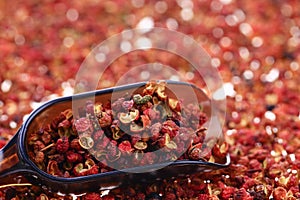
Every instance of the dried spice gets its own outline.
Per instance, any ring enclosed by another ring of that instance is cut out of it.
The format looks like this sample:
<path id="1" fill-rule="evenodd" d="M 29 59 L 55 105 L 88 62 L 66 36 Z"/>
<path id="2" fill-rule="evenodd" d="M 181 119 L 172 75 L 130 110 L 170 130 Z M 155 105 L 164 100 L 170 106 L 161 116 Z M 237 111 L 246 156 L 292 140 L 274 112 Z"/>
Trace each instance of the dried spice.
<path id="1" fill-rule="evenodd" d="M 111 190 L 109 195 L 101 192 L 86 194 L 76 199 L 164 199 L 166 193 L 173 192 L 178 199 L 222 199 L 223 190 L 229 188 L 236 192 L 236 198 L 245 192 L 239 188 L 244 187 L 253 199 L 269 199 L 282 198 L 281 194 L 285 194 L 286 199 L 299 199 L 299 170 L 300 166 L 299 135 L 299 68 L 299 16 L 298 12 L 299 2 L 294 0 L 278 1 L 216 1 L 212 0 L 202 1 L 178 1 L 174 2 L 166 0 L 154 2 L 148 1 L 106 1 L 96 5 L 94 1 L 77 2 L 72 4 L 66 2 L 50 1 L 38 4 L 30 0 L 19 2 L 13 0 L 0 2 L 1 50 L 0 80 L 1 84 L 0 107 L 1 118 L 0 123 L 0 149 L 21 126 L 23 117 L 31 111 L 37 103 L 54 97 L 69 94 L 73 85 L 75 75 L 90 47 L 123 30 L 134 27 L 147 20 L 158 26 L 185 33 L 199 41 L 212 57 L 212 65 L 219 69 L 225 84 L 234 87 L 233 93 L 228 92 L 227 109 L 228 116 L 224 130 L 228 134 L 227 140 L 232 160 L 232 164 L 228 170 L 200 175 L 200 181 L 206 186 L 206 190 L 192 189 L 191 184 L 193 177 L 175 180 L 162 180 L 150 185 L 132 185 L 128 187 Z M 199 76 L 193 71 L 186 71 L 190 66 L 177 57 L 163 52 L 151 52 L 150 58 L 139 52 L 130 54 L 112 64 L 98 88 L 113 86 L 118 81 L 123 72 L 128 72 L 130 66 L 136 66 L 145 63 L 161 62 L 168 66 L 174 66 L 178 72 L 184 71 L 183 76 L 197 85 L 202 86 Z M 69 195 L 62 196 L 45 190 L 39 186 L 20 186 L 2 187 L 0 191 L 0 199 L 75 199 Z M 44 134 L 44 138 L 31 140 L 32 142 L 40 140 L 44 146 L 36 155 L 41 155 L 42 149 L 55 149 L 48 135 Z M 85 151 L 79 144 L 78 139 L 73 139 L 67 152 L 75 150 L 79 152 Z M 150 119 L 155 119 L 157 115 L 156 110 L 150 110 Z M 53 154 L 53 159 L 60 163 L 65 159 Z M 123 109 L 121 98 L 119 103 L 112 110 Z M 147 94 L 152 95 L 154 86 L 149 85 Z M 274 144 L 278 144 L 284 148 L 279 150 Z M 43 129 L 50 134 L 49 127 Z M 180 127 L 179 132 L 187 131 Z M 165 73 L 163 67 L 159 73 Z M 102 23 L 95 23 L 99 18 Z M 291 183 L 285 185 L 286 180 Z M 185 139 L 184 134 L 180 138 Z"/>

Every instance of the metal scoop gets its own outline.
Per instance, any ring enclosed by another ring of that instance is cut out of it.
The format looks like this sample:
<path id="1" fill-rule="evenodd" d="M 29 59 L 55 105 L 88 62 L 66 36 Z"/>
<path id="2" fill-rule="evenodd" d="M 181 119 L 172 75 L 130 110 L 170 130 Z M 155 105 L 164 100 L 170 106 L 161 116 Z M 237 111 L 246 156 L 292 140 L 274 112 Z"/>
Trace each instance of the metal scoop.
<path id="1" fill-rule="evenodd" d="M 114 188 L 124 184 L 140 182 L 156 181 L 163 178 L 168 178 L 182 176 L 187 176 L 191 174 L 218 169 L 226 167 L 231 163 L 228 154 L 224 163 L 215 163 L 203 161 L 179 160 L 173 162 L 159 163 L 151 165 L 135 167 L 130 169 L 116 170 L 98 174 L 79 177 L 66 178 L 53 176 L 39 169 L 33 161 L 29 159 L 28 148 L 26 143 L 29 133 L 37 130 L 43 125 L 47 123 L 64 110 L 72 108 L 72 102 L 76 101 L 85 103 L 86 99 L 95 98 L 95 101 L 105 102 L 132 92 L 141 93 L 145 87 L 146 83 L 142 82 L 133 84 L 121 86 L 84 93 L 71 96 L 58 98 L 48 102 L 33 111 L 17 132 L 10 142 L 0 151 L 0 185 L 14 183 L 24 183 L 24 180 L 28 180 L 32 184 L 39 185 L 48 189 L 53 192 L 70 193 L 80 193 L 93 190 Z M 200 103 L 210 119 L 212 114 L 211 109 L 211 101 L 203 91 L 195 86 L 187 83 L 181 82 L 167 81 L 167 87 L 166 94 L 170 96 L 175 96 L 180 93 L 180 97 L 188 101 L 191 97 L 190 90 L 194 94 L 199 103 Z"/>

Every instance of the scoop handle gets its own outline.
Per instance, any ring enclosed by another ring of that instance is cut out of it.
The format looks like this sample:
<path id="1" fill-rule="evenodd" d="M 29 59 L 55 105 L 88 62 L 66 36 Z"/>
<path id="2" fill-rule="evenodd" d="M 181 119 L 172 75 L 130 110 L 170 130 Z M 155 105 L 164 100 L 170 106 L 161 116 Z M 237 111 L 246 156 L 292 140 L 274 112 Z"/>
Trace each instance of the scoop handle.
<path id="1" fill-rule="evenodd" d="M 0 188 L 4 187 L 7 185 L 24 182 L 24 178 L 23 175 L 24 175 L 31 170 L 23 163 L 18 153 L 18 149 L 19 147 L 18 143 L 18 139 L 20 132 L 21 128 L 20 128 L 10 141 L 0 150 Z"/>
<path id="2" fill-rule="evenodd" d="M 19 129 L 15 135 L 13 137 L 0 151 L 0 176 L 1 176 L 7 171 L 12 168 L 20 162 L 19 156 L 18 155 L 18 151 L 17 142 L 20 129 Z"/>

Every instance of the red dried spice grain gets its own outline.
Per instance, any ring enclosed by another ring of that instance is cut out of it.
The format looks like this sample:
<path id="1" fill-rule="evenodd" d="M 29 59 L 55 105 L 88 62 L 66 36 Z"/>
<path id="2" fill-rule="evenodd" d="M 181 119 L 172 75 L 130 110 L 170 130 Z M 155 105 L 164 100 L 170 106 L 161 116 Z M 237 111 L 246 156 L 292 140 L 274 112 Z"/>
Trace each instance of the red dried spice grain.
<path id="1" fill-rule="evenodd" d="M 151 134 L 150 136 L 151 140 L 155 141 L 159 138 L 161 134 L 160 131 L 162 127 L 162 124 L 159 122 L 158 122 L 154 124 L 150 127 Z"/>
<path id="2" fill-rule="evenodd" d="M 80 151 L 84 149 L 80 146 L 79 140 L 80 139 L 77 138 L 73 139 L 70 143 L 70 148 L 76 150 L 76 151 Z"/>
<path id="3" fill-rule="evenodd" d="M 63 153 L 67 152 L 67 149 L 68 151 L 70 144 L 69 146 L 69 141 L 67 137 L 61 137 L 63 138 L 59 138 L 56 143 L 56 149 L 59 153 Z"/>
<path id="4" fill-rule="evenodd" d="M 234 194 L 234 199 L 239 200 L 253 200 L 253 197 L 244 189 L 246 188 L 242 188 L 238 190 L 237 193 Z"/>
<path id="5" fill-rule="evenodd" d="M 99 173 L 98 166 L 94 164 L 95 165 L 89 166 L 84 165 L 86 164 L 80 163 L 76 165 L 75 166 L 73 169 L 73 174 L 78 177 L 79 176 L 85 176 Z"/>
<path id="6" fill-rule="evenodd" d="M 94 106 L 92 101 L 87 101 L 86 104 L 86 108 L 85 106 L 86 110 L 86 113 L 91 115 L 94 116 L 95 114 Z"/>
<path id="7" fill-rule="evenodd" d="M 69 151 L 67 151 L 66 154 L 66 158 L 68 162 L 73 163 L 78 162 L 82 162 L 83 159 L 81 155 L 75 152 Z"/>
<path id="8" fill-rule="evenodd" d="M 104 135 L 104 131 L 103 130 L 99 130 L 93 133 L 93 137 L 91 137 L 95 140 L 93 141 L 100 141 Z"/>
<path id="9" fill-rule="evenodd" d="M 132 100 L 127 100 L 129 101 L 124 101 L 122 102 L 122 106 L 125 110 L 129 110 L 133 107 L 134 103 L 134 101 Z"/>
<path id="10" fill-rule="evenodd" d="M 209 199 L 209 195 L 207 194 L 199 194 L 197 198 L 199 200 L 205 200 Z"/>
<path id="11" fill-rule="evenodd" d="M 226 199 L 233 198 L 235 193 L 236 193 L 236 189 L 232 187 L 228 186 L 223 188 L 222 189 L 221 195 L 222 199 Z"/>
<path id="12" fill-rule="evenodd" d="M 213 155 L 217 158 L 224 158 L 228 152 L 228 150 L 229 146 L 228 146 L 227 142 L 223 142 L 222 144 L 218 144 L 214 145 L 214 147 L 212 149 L 212 155 Z"/>
<path id="13" fill-rule="evenodd" d="M 249 165 L 249 169 L 258 170 L 262 170 L 262 163 L 261 163 L 257 160 L 256 159 L 252 159 L 251 161 L 250 159 Z"/>
<path id="14" fill-rule="evenodd" d="M 118 146 L 121 152 L 128 153 L 132 152 L 133 149 L 131 145 L 130 141 L 126 140 L 124 141 L 122 141 Z"/>
<path id="15" fill-rule="evenodd" d="M 100 119 L 99 118 L 99 123 L 102 128 L 106 127 L 111 125 L 112 121 L 111 111 L 105 111 L 107 112 L 102 112 L 102 115 Z"/>
<path id="16" fill-rule="evenodd" d="M 51 134 L 47 133 L 49 132 L 44 131 L 41 137 L 41 138 L 45 145 L 46 143 L 46 145 L 49 144 L 51 141 Z"/>
<path id="17" fill-rule="evenodd" d="M 287 192 L 285 188 L 281 187 L 277 187 L 277 189 L 276 187 L 273 193 L 274 200 L 280 200 L 285 199 L 285 198 L 287 194 Z"/>
<path id="18" fill-rule="evenodd" d="M 33 148 L 35 152 L 39 151 L 45 148 L 45 144 L 41 141 L 38 140 L 33 143 Z"/>
<path id="19" fill-rule="evenodd" d="M 81 198 L 84 200 L 103 200 L 103 197 L 102 199 L 99 193 L 89 193 L 85 195 Z"/>
<path id="20" fill-rule="evenodd" d="M 161 130 L 161 131 L 163 134 L 167 134 L 171 137 L 169 138 L 174 138 L 178 133 L 179 128 L 174 121 L 170 120 L 165 121 L 162 125 Z"/>
<path id="21" fill-rule="evenodd" d="M 197 160 L 201 159 L 202 155 L 202 145 L 196 145 L 192 147 L 191 147 L 188 152 L 188 155 L 191 160 Z"/>
<path id="22" fill-rule="evenodd" d="M 75 126 L 77 131 L 83 133 L 90 130 L 92 128 L 92 124 L 88 118 L 82 117 L 75 121 Z"/>
<path id="23" fill-rule="evenodd" d="M 45 157 L 44 153 L 39 151 L 40 152 L 37 152 L 35 157 L 34 160 L 36 163 L 42 163 L 44 161 Z"/>

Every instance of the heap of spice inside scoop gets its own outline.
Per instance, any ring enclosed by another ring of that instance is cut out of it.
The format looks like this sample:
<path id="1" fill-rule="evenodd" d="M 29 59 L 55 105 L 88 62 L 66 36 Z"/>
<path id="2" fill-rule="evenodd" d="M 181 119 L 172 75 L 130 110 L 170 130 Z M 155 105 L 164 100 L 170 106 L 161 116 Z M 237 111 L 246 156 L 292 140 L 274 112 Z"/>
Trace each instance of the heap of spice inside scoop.
<path id="1" fill-rule="evenodd" d="M 111 171 L 118 166 L 122 166 L 122 169 L 159 163 L 178 160 L 198 160 L 222 163 L 226 162 L 226 157 L 228 150 L 228 146 L 225 142 L 221 144 L 215 144 L 212 149 L 204 146 L 204 140 L 206 136 L 206 127 L 203 125 L 207 122 L 208 117 L 204 112 L 199 102 L 194 102 L 184 105 L 184 99 L 180 100 L 169 97 L 165 91 L 167 83 L 151 81 L 146 84 L 145 88 L 141 94 L 138 93 L 121 97 L 112 102 L 98 102 L 94 104 L 90 101 L 86 102 L 84 107 L 79 108 L 78 117 L 74 117 L 71 109 L 65 110 L 46 125 L 34 132 L 28 133 L 27 139 L 28 153 L 32 161 L 41 169 L 54 176 L 69 177 L 83 176 Z M 155 154 L 158 149 L 159 153 Z"/>

